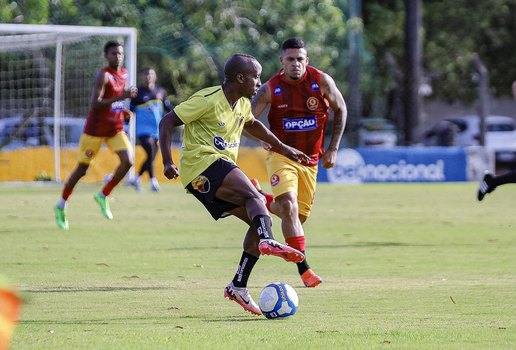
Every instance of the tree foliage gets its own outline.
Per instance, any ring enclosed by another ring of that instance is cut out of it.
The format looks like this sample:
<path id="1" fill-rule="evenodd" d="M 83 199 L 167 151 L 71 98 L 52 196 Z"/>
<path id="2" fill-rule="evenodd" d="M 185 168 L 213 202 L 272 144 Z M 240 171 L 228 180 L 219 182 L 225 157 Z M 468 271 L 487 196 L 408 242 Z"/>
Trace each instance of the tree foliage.
<path id="1" fill-rule="evenodd" d="M 422 30 L 423 54 L 423 65 L 425 76 L 433 85 L 434 97 L 450 100 L 471 101 L 476 95 L 476 82 L 472 71 L 471 60 L 473 53 L 477 53 L 490 71 L 491 86 L 493 95 L 506 95 L 510 93 L 510 84 L 516 77 L 516 42 L 513 38 L 516 28 L 516 0 L 469 1 L 465 0 L 424 0 L 423 5 L 423 26 Z M 378 60 L 384 87 L 389 87 L 394 82 L 382 58 L 389 52 L 395 57 L 400 66 L 403 66 L 404 10 L 403 0 L 386 2 L 377 0 L 364 2 L 364 17 L 366 29 L 365 33 L 366 41 Z"/>
<path id="2" fill-rule="evenodd" d="M 347 70 L 349 66 L 348 39 L 350 24 L 347 17 L 347 1 L 277 0 L 109 0 L 0 0 L 0 22 L 8 23 L 120 26 L 138 28 L 138 64 L 140 68 L 151 65 L 157 69 L 161 84 L 175 95 L 172 99 L 178 102 L 202 87 L 221 83 L 223 63 L 228 56 L 236 52 L 251 53 L 263 64 L 263 79 L 267 79 L 279 69 L 279 47 L 284 40 L 297 35 L 307 42 L 311 63 L 333 76 L 343 92 L 347 91 Z M 469 1 L 465 0 L 425 0 L 423 4 L 423 66 L 426 78 L 431 81 L 435 97 L 464 101 L 471 100 L 475 93 L 475 82 L 472 78 L 471 55 L 476 52 L 486 64 L 490 72 L 492 92 L 498 95 L 508 94 L 510 83 L 516 76 L 516 42 L 513 38 L 516 31 L 516 0 Z M 403 0 L 381 1 L 363 1 L 363 36 L 361 77 L 364 101 L 374 101 L 375 97 L 383 98 L 395 82 L 386 58 L 389 54 L 403 68 L 405 8 Z"/>

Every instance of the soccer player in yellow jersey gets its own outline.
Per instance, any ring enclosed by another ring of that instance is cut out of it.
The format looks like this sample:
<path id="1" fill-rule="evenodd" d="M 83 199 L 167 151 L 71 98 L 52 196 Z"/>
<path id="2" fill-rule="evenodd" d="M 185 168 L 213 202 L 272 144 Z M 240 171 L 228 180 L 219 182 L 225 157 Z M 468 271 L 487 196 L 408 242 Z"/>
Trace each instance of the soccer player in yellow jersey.
<path id="1" fill-rule="evenodd" d="M 159 135 L 165 176 L 171 180 L 179 176 L 184 187 L 203 204 L 215 220 L 231 215 L 235 216 L 243 221 L 249 226 L 243 242 L 243 251 L 237 271 L 233 279 L 224 290 L 225 297 L 236 302 L 246 310 L 257 315 L 261 314 L 259 307 L 252 299 L 247 288 L 247 282 L 251 272 L 260 255 L 273 255 L 281 257 L 286 261 L 299 262 L 304 260 L 304 255 L 297 250 L 275 241 L 272 232 L 272 222 L 262 196 L 255 188 L 247 177 L 236 164 L 241 134 L 243 129 L 255 137 L 273 145 L 291 159 L 302 162 L 311 160 L 305 154 L 279 141 L 262 123 L 255 119 L 251 111 L 250 99 L 260 86 L 261 66 L 253 56 L 242 54 L 235 54 L 226 61 L 224 68 L 224 81 L 221 86 L 210 87 L 199 91 L 164 116 L 160 122 Z M 184 125 L 184 134 L 179 169 L 173 161 L 170 148 L 173 128 Z"/>

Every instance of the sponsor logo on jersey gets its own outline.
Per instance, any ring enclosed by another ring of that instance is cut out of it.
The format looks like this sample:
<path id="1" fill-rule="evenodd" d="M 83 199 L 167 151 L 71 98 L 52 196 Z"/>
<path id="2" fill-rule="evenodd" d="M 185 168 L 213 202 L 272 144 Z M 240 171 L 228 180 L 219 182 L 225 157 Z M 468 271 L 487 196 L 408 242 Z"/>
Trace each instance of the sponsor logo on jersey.
<path id="1" fill-rule="evenodd" d="M 236 148 L 240 147 L 239 146 L 239 142 L 234 142 L 230 143 L 225 141 L 222 137 L 217 135 L 213 139 L 213 144 L 217 150 L 223 151 L 227 149 Z"/>
<path id="2" fill-rule="evenodd" d="M 115 111 L 113 112 L 124 110 L 125 108 L 125 102 L 123 101 L 116 101 L 111 104 L 111 111 Z"/>
<path id="3" fill-rule="evenodd" d="M 270 178 L 270 183 L 272 187 L 273 185 L 273 187 L 279 184 L 280 180 L 280 179 L 279 175 L 275 174 L 272 174 Z"/>
<path id="4" fill-rule="evenodd" d="M 283 129 L 288 132 L 306 131 L 313 130 L 317 128 L 317 120 L 316 116 L 307 116 L 309 117 L 295 118 L 283 118 Z"/>
<path id="5" fill-rule="evenodd" d="M 210 190 L 210 182 L 208 178 L 202 175 L 200 175 L 194 179 L 191 183 L 192 186 L 194 190 L 196 190 L 201 193 L 208 193 Z"/>
<path id="6" fill-rule="evenodd" d="M 283 109 L 288 108 L 288 104 L 280 104 L 282 105 L 278 105 L 277 108 L 279 109 Z"/>
<path id="7" fill-rule="evenodd" d="M 317 109 L 317 108 L 319 104 L 319 100 L 316 98 L 312 96 L 307 99 L 306 105 L 309 110 L 313 110 Z"/>
<path id="8" fill-rule="evenodd" d="M 313 82 L 312 81 L 311 86 L 312 91 L 316 91 L 316 92 L 320 91 L 320 88 L 318 83 L 317 82 Z"/>
<path id="9" fill-rule="evenodd" d="M 279 86 L 278 86 L 274 88 L 274 95 L 281 95 L 282 93 L 281 87 Z"/>

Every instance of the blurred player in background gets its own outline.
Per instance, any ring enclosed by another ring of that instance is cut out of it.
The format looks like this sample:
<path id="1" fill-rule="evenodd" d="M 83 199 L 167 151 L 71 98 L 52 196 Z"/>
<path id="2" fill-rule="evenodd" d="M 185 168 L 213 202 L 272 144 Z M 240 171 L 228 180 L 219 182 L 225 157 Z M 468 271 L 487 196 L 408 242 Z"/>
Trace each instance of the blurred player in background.
<path id="1" fill-rule="evenodd" d="M 8 350 L 12 334 L 20 318 L 22 301 L 16 289 L 9 285 L 5 279 L 5 278 L 0 275 L 0 350 Z"/>
<path id="2" fill-rule="evenodd" d="M 272 220 L 265 205 L 263 198 L 236 164 L 242 130 L 270 144 L 287 157 L 296 161 L 310 161 L 305 154 L 280 142 L 264 125 L 253 117 L 249 100 L 256 92 L 260 85 L 261 66 L 253 56 L 237 54 L 230 57 L 224 65 L 225 78 L 221 86 L 210 87 L 199 91 L 164 116 L 160 124 L 159 138 L 163 160 L 165 176 L 169 179 L 174 179 L 181 175 L 181 180 L 187 191 L 195 196 L 206 208 L 215 220 L 232 214 L 249 225 L 243 244 L 243 251 L 237 271 L 233 279 L 224 290 L 225 297 L 236 302 L 249 312 L 260 315 L 261 311 L 251 297 L 247 288 L 247 282 L 253 268 L 261 254 L 278 256 L 288 261 L 298 262 L 304 259 L 303 254 L 297 250 L 274 241 L 272 230 Z M 173 129 L 184 124 L 184 133 L 180 163 L 180 172 L 173 161 L 170 147 Z"/>
<path id="3" fill-rule="evenodd" d="M 478 201 L 482 201 L 486 194 L 493 192 L 497 187 L 502 185 L 512 183 L 516 183 L 516 170 L 512 170 L 504 174 L 498 175 L 494 175 L 487 170 L 481 182 L 477 191 L 477 197 Z M 513 96 L 516 102 L 516 79 L 511 86 Z"/>
<path id="4" fill-rule="evenodd" d="M 72 193 L 75 186 L 86 173 L 92 160 L 98 153 L 103 143 L 119 156 L 120 163 L 116 169 L 112 178 L 103 186 L 102 190 L 94 195 L 94 199 L 99 205 L 103 216 L 111 220 L 113 216 L 110 210 L 108 198 L 113 189 L 124 177 L 132 165 L 131 156 L 132 149 L 128 138 L 124 131 L 124 122 L 133 114 L 125 106 L 125 100 L 137 96 L 137 87 L 132 87 L 125 91 L 127 80 L 127 70 L 123 67 L 124 55 L 123 46 L 117 41 L 108 41 L 104 47 L 104 55 L 108 64 L 97 73 L 94 84 L 90 109 L 79 145 L 79 157 L 77 165 L 65 183 L 61 198 L 54 207 L 56 223 L 59 228 L 67 230 L 69 226 L 66 214 L 67 201 Z"/>
<path id="5" fill-rule="evenodd" d="M 173 109 L 170 102 L 166 97 L 166 93 L 165 89 L 156 84 L 157 78 L 156 72 L 153 68 L 147 67 L 140 72 L 141 84 L 138 88 L 138 95 L 131 100 L 131 110 L 135 113 L 136 123 L 136 135 L 142 148 L 143 148 L 146 154 L 146 158 L 142 164 L 136 176 L 130 183 L 133 186 L 139 191 L 141 190 L 141 176 L 148 171 L 150 182 L 150 190 L 157 192 L 161 189 L 155 176 L 154 171 L 153 162 L 158 150 L 158 129 L 159 123 L 165 111 L 169 112 Z"/>
<path id="6" fill-rule="evenodd" d="M 283 68 L 259 89 L 252 101 L 253 114 L 258 117 L 270 105 L 268 116 L 270 130 L 284 143 L 300 150 L 310 157 L 310 161 L 295 162 L 281 154 L 277 148 L 272 145 L 263 144 L 269 151 L 267 157 L 267 169 L 275 201 L 267 194 L 270 210 L 281 218 L 282 231 L 288 245 L 305 253 L 305 239 L 302 225 L 310 215 L 315 192 L 319 158 L 324 168 L 332 168 L 335 164 L 342 135 L 346 124 L 347 112 L 344 98 L 329 75 L 309 65 L 309 60 L 304 42 L 296 37 L 283 42 L 280 61 Z M 306 260 L 297 264 L 299 273 L 306 287 L 317 287 L 323 280 L 314 273 Z M 328 121 L 330 107 L 333 111 L 333 122 L 330 143 L 325 151 L 324 147 L 325 129 Z M 253 183 L 261 190 L 257 181 L 253 179 Z"/>

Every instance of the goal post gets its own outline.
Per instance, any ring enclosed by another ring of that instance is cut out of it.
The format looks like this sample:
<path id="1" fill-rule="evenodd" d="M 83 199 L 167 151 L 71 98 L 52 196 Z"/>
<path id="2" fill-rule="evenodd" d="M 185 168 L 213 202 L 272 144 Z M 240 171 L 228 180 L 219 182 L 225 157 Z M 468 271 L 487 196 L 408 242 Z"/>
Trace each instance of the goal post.
<path id="1" fill-rule="evenodd" d="M 58 25 L 0 24 L 0 122 L 12 122 L 14 127 L 12 134 L 0 141 L 0 147 L 16 147 L 16 143 L 53 146 L 54 156 L 54 180 L 61 183 L 61 148 L 69 144 L 72 136 L 70 126 L 83 123 L 88 113 L 94 78 L 97 71 L 106 64 L 103 55 L 103 45 L 109 40 L 118 40 L 124 45 L 125 57 L 125 66 L 129 72 L 128 85 L 136 85 L 137 68 L 137 32 L 135 28 L 125 27 L 74 26 Z M 129 122 L 129 135 L 134 150 L 135 142 L 135 120 Z M 134 167 L 129 175 L 134 176 Z"/>

